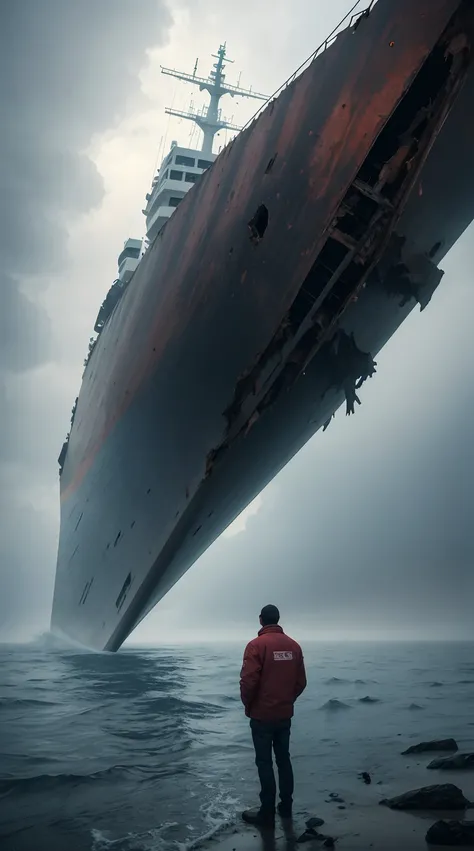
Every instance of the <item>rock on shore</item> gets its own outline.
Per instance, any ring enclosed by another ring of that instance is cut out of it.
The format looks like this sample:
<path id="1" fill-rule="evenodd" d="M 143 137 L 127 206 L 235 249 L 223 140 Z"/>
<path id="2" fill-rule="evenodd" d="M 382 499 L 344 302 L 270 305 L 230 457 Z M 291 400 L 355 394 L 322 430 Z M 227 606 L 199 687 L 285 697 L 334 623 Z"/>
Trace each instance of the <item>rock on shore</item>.
<path id="1" fill-rule="evenodd" d="M 456 742 L 453 738 L 447 738 L 449 739 L 434 740 L 417 744 L 409 747 L 409 748 L 402 752 L 402 755 L 417 754 L 428 752 L 435 752 L 456 751 L 458 750 L 458 746 Z"/>
<path id="2" fill-rule="evenodd" d="M 445 811 L 456 810 L 460 811 L 466 809 L 470 804 L 458 787 L 452 784 L 436 784 L 409 791 L 396 797 L 381 800 L 380 804 L 387 806 L 394 810 L 443 810 Z"/>
<path id="3" fill-rule="evenodd" d="M 447 757 L 434 759 L 427 766 L 428 769 L 452 770 L 474 770 L 474 753 L 463 753 Z"/>
<path id="4" fill-rule="evenodd" d="M 437 845 L 459 847 L 474 847 L 474 821 L 440 820 L 431 826 L 427 832 L 425 839 L 428 844 Z"/>

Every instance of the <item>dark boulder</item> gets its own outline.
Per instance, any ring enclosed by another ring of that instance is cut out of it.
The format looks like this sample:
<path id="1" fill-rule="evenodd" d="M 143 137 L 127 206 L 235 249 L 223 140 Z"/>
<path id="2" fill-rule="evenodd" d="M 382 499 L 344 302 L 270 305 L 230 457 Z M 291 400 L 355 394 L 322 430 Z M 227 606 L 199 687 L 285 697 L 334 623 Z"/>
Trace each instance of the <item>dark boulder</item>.
<path id="1" fill-rule="evenodd" d="M 312 817 L 306 821 L 306 828 L 309 830 L 313 830 L 323 825 L 324 825 L 324 819 L 317 817 Z"/>
<path id="2" fill-rule="evenodd" d="M 425 839 L 428 844 L 434 845 L 451 846 L 474 847 L 474 821 L 440 820 L 431 826 L 427 832 Z"/>
<path id="3" fill-rule="evenodd" d="M 430 762 L 427 767 L 429 769 L 452 770 L 474 770 L 474 753 L 466 753 L 462 754 L 458 754 L 448 757 L 435 759 Z"/>
<path id="4" fill-rule="evenodd" d="M 314 829 L 306 829 L 297 839 L 297 843 L 301 844 L 307 842 L 312 841 L 318 838 L 318 832 Z"/>
<path id="5" fill-rule="evenodd" d="M 315 840 L 322 841 L 328 838 L 325 834 L 321 834 L 315 829 L 308 829 L 296 840 L 300 844 Z"/>
<path id="6" fill-rule="evenodd" d="M 403 755 L 414 754 L 429 752 L 458 751 L 458 746 L 456 742 L 452 737 L 447 739 L 430 741 L 426 742 L 422 742 L 416 745 L 411 746 L 401 754 Z"/>
<path id="7" fill-rule="evenodd" d="M 318 832 L 316 828 L 324 824 L 324 820 L 316 817 L 315 818 L 311 818 L 306 822 L 307 828 L 303 834 L 297 839 L 297 843 L 302 844 L 311 841 L 315 841 L 323 842 L 324 847 L 334 847 L 335 841 L 333 838 L 325 834 Z"/>
<path id="8" fill-rule="evenodd" d="M 470 804 L 459 788 L 452 784 L 436 784 L 409 791 L 401 795 L 391 798 L 381 800 L 379 803 L 395 810 L 443 810 L 445 811 L 456 810 L 460 811 L 466 809 Z"/>

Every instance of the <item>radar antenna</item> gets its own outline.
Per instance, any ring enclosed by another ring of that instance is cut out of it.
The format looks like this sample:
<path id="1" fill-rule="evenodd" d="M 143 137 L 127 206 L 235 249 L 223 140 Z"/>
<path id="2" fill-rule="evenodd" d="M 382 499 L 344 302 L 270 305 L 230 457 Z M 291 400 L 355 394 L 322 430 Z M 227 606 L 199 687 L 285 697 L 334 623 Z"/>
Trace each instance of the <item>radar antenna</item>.
<path id="1" fill-rule="evenodd" d="M 224 70 L 226 64 L 233 62 L 226 57 L 226 43 L 224 43 L 213 56 L 217 61 L 213 65 L 213 69 L 207 78 L 197 76 L 198 59 L 196 61 L 193 73 L 190 74 L 161 66 L 161 73 L 198 86 L 201 91 L 207 91 L 210 96 L 210 104 L 200 112 L 175 110 L 167 107 L 165 111 L 169 115 L 193 121 L 203 132 L 202 153 L 212 154 L 214 135 L 222 129 L 240 131 L 240 127 L 222 118 L 219 106 L 220 98 L 227 94 L 233 97 L 238 96 L 265 101 L 267 96 L 252 90 L 230 85 L 226 83 Z"/>

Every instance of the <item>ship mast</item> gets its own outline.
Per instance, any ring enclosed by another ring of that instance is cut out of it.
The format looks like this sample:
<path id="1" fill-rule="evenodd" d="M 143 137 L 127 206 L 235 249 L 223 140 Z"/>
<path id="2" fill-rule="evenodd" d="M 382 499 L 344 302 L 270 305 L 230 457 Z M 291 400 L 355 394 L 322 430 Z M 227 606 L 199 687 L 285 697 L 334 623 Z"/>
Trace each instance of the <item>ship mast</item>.
<path id="1" fill-rule="evenodd" d="M 210 103 L 201 113 L 187 112 L 168 108 L 164 111 L 168 114 L 193 121 L 203 131 L 203 140 L 201 150 L 207 154 L 212 154 L 214 135 L 222 129 L 229 129 L 238 132 L 241 128 L 222 118 L 219 106 L 220 98 L 227 94 L 266 101 L 268 96 L 237 86 L 228 85 L 225 81 L 224 69 L 226 64 L 233 61 L 226 58 L 226 43 L 224 43 L 213 57 L 218 61 L 213 64 L 213 69 L 207 78 L 197 76 L 197 60 L 195 65 L 193 75 L 160 66 L 162 73 L 192 84 L 199 86 L 200 91 L 207 91 L 210 96 Z"/>

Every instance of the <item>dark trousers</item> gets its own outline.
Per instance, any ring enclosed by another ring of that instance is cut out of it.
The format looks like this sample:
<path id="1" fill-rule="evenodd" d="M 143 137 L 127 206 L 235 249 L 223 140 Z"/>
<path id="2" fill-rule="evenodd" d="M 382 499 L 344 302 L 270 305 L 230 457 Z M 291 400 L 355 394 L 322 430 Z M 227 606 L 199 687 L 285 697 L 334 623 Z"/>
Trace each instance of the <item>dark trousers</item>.
<path id="1" fill-rule="evenodd" d="M 276 796 L 276 785 L 273 767 L 272 750 L 274 751 L 278 772 L 280 797 L 282 804 L 286 807 L 291 808 L 294 788 L 294 781 L 289 749 L 291 725 L 291 719 L 272 722 L 266 722 L 252 719 L 250 723 L 255 750 L 257 767 L 261 786 L 260 800 L 262 810 L 274 812 Z"/>

